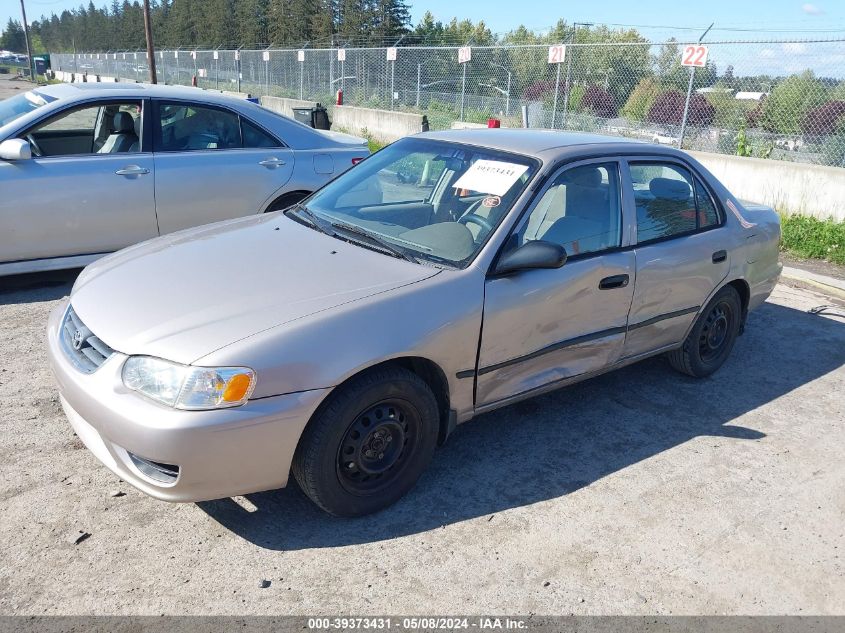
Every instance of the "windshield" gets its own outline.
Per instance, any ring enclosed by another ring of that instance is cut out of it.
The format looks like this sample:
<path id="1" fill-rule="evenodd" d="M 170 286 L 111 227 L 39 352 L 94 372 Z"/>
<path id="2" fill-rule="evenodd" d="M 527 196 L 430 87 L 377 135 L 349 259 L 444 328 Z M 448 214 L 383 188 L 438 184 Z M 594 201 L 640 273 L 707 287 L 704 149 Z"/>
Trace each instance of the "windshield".
<path id="1" fill-rule="evenodd" d="M 404 254 L 409 258 L 462 268 L 471 261 L 509 211 L 537 170 L 538 162 L 530 158 L 492 150 L 427 139 L 409 138 L 400 140 L 375 154 L 319 191 L 306 201 L 309 212 L 333 227 L 335 235 L 342 238 L 369 235 L 380 243 Z"/>
<path id="2" fill-rule="evenodd" d="M 44 96 L 33 91 L 16 95 L 0 102 L 0 127 L 1 127 L 28 113 L 48 103 L 48 99 Z"/>

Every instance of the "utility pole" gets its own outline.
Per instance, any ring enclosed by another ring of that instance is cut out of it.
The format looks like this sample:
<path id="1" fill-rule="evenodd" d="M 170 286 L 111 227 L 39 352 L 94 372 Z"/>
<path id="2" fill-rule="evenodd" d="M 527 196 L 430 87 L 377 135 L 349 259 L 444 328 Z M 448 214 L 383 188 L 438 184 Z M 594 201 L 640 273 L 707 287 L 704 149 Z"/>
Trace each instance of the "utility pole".
<path id="1" fill-rule="evenodd" d="M 26 49 L 30 73 L 30 79 L 35 82 L 35 73 L 34 71 L 35 67 L 31 49 L 29 31 L 24 4 L 24 0 L 20 0 L 22 15 L 23 26 L 25 37 Z"/>
<path id="2" fill-rule="evenodd" d="M 156 64 L 155 60 L 153 39 L 150 15 L 150 11 L 149 0 L 143 0 L 143 9 L 145 33 L 150 83 L 157 84 Z"/>

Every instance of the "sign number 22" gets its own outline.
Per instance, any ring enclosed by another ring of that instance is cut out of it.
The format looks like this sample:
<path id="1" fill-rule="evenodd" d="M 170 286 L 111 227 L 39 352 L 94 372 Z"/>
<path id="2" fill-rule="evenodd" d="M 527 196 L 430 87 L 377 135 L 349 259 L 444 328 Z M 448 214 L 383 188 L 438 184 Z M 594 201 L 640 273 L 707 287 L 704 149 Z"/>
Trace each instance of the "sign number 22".
<path id="1" fill-rule="evenodd" d="M 682 66 L 704 67 L 706 64 L 708 53 L 708 47 L 701 45 L 689 45 L 684 48 L 682 56 Z"/>

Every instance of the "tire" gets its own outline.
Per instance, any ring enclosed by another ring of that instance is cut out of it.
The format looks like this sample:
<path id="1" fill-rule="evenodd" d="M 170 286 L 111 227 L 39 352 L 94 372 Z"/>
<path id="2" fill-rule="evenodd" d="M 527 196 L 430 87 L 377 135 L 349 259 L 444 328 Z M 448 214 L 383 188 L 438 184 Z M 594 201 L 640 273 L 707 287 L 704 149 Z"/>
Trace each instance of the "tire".
<path id="1" fill-rule="evenodd" d="M 742 319 L 742 308 L 739 293 L 731 286 L 724 286 L 711 300 L 700 314 L 688 336 L 681 347 L 667 354 L 670 365 L 679 372 L 698 378 L 709 376 L 721 367 L 730 354 L 740 330 Z"/>
<path id="2" fill-rule="evenodd" d="M 309 195 L 312 192 L 302 191 L 296 191 L 287 193 L 281 196 L 269 205 L 265 212 L 268 213 L 285 209 L 299 202 Z"/>
<path id="3" fill-rule="evenodd" d="M 335 391 L 318 410 L 303 433 L 293 459 L 292 471 L 301 488 L 314 503 L 332 515 L 346 517 L 363 516 L 383 509 L 394 503 L 412 488 L 431 460 L 436 446 L 439 427 L 438 403 L 430 387 L 417 375 L 403 368 L 389 366 L 365 373 Z"/>

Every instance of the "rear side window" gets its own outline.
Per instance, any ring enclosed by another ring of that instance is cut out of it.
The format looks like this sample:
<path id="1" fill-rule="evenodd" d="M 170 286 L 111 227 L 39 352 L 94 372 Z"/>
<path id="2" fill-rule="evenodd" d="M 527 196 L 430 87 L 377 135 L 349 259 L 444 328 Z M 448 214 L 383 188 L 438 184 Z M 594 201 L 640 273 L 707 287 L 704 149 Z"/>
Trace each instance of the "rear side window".
<path id="1" fill-rule="evenodd" d="M 639 243 L 668 238 L 693 232 L 700 229 L 719 224 L 719 215 L 712 198 L 699 180 L 683 167 L 673 164 L 653 162 L 639 162 L 629 164 L 637 212 L 637 238 Z"/>
<path id="2" fill-rule="evenodd" d="M 280 147 L 281 145 L 277 140 L 262 130 L 245 119 L 241 118 L 241 122 L 244 148 L 265 148 Z"/>
<path id="3" fill-rule="evenodd" d="M 187 151 L 233 149 L 241 147 L 240 117 L 230 111 L 193 104 L 161 102 L 159 109 L 160 122 L 157 145 L 160 151 Z"/>

